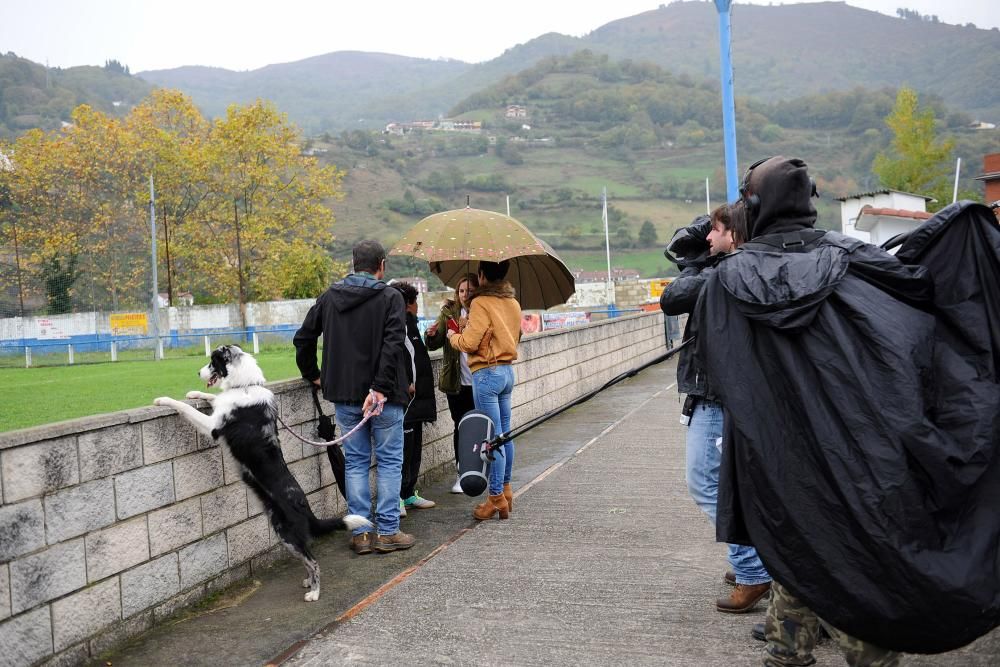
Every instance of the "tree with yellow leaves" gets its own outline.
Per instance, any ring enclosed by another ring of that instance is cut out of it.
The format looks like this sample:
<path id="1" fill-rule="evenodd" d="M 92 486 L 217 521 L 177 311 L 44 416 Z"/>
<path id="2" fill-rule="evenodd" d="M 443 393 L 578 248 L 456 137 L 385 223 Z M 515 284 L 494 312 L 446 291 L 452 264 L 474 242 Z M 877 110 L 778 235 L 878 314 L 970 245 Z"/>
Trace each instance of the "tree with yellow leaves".
<path id="1" fill-rule="evenodd" d="M 29 131 L 12 145 L 0 147 L 13 166 L 0 174 L 5 199 L 0 246 L 8 245 L 16 233 L 25 271 L 38 278 L 36 291 L 44 291 L 49 312 L 65 312 L 89 300 L 91 309 L 140 307 L 148 301 L 149 177 L 155 181 L 163 263 L 170 297 L 181 286 L 216 301 L 239 300 L 243 314 L 248 300 L 315 296 L 341 266 L 335 266 L 321 245 L 332 239 L 333 214 L 323 202 L 339 195 L 343 173 L 300 154 L 301 135 L 273 105 L 262 101 L 246 106 L 232 106 L 224 118 L 209 123 L 186 96 L 175 91 L 157 90 L 122 121 L 83 106 L 74 110 L 72 125 L 57 132 Z"/>
<path id="2" fill-rule="evenodd" d="M 314 158 L 301 155 L 301 135 L 272 104 L 262 101 L 246 106 L 230 106 L 225 117 L 214 121 L 204 153 L 210 205 L 200 210 L 202 225 L 187 225 L 186 260 L 197 266 L 201 280 L 227 286 L 238 299 L 244 319 L 247 301 L 280 298 L 290 293 L 302 293 L 303 276 L 287 270 L 299 257 L 304 259 L 314 275 L 312 282 L 325 281 L 334 268 L 321 247 L 322 242 L 332 239 L 333 213 L 322 203 L 326 199 L 339 196 L 343 173 L 333 167 L 320 167 Z"/>
<path id="3" fill-rule="evenodd" d="M 179 227 L 195 214 L 209 193 L 205 172 L 203 153 L 211 125 L 201 114 L 188 96 L 175 90 L 157 89 L 126 117 L 126 127 L 135 145 L 136 165 L 142 174 L 154 176 L 158 233 L 162 235 L 163 253 L 161 261 L 165 270 L 168 305 L 173 305 L 175 264 L 171 251 L 171 242 Z M 136 205 L 148 211 L 150 188 L 141 186 L 135 194 Z"/>

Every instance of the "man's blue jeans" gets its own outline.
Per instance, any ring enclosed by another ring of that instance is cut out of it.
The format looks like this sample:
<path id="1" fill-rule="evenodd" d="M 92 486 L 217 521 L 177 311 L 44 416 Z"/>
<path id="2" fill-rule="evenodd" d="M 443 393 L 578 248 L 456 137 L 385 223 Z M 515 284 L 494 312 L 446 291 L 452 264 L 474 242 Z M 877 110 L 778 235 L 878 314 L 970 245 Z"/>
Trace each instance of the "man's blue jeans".
<path id="1" fill-rule="evenodd" d="M 700 508 L 707 514 L 714 525 L 716 521 L 719 474 L 721 463 L 721 452 L 716 443 L 723 436 L 723 408 L 718 402 L 699 399 L 690 420 L 687 433 L 686 478 L 690 494 Z M 753 547 L 730 544 L 728 548 L 728 559 L 735 575 L 737 583 L 751 585 L 770 582 L 771 578 Z"/>
<path id="2" fill-rule="evenodd" d="M 514 384 L 514 373 L 511 365 L 506 364 L 487 367 L 472 373 L 473 386 L 473 396 L 476 409 L 486 413 L 492 420 L 497 433 L 508 433 L 511 429 L 511 397 Z M 510 483 L 514 456 L 514 441 L 506 443 L 494 451 L 494 459 L 489 468 L 489 495 L 502 495 L 504 483 Z"/>
<path id="3" fill-rule="evenodd" d="M 377 496 L 375 523 L 379 535 L 392 535 L 399 531 L 399 498 L 403 452 L 403 406 L 386 403 L 380 416 L 373 417 L 353 435 L 344 441 L 345 471 L 348 511 L 371 520 L 371 507 L 372 503 L 369 474 L 373 442 L 376 462 Z M 336 422 L 342 434 L 350 431 L 363 419 L 362 406 L 335 402 Z M 366 528 L 356 528 L 354 534 L 366 532 Z"/>

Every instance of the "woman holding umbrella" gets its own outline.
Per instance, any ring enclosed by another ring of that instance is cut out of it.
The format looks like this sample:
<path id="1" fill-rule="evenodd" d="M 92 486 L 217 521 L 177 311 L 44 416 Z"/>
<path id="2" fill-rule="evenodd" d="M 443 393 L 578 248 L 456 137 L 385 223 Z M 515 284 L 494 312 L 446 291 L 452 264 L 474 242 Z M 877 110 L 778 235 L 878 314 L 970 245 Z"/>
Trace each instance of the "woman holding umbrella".
<path id="1" fill-rule="evenodd" d="M 468 321 L 463 331 L 457 332 L 451 326 L 446 333 L 449 345 L 455 350 L 468 353 L 475 407 L 486 413 L 493 421 L 498 433 L 508 433 L 511 429 L 511 397 L 514 384 L 513 361 L 517 359 L 517 345 L 520 339 L 521 309 L 510 283 L 505 280 L 510 264 L 507 260 L 498 263 L 483 261 L 479 263 L 479 285 L 470 304 Z M 489 495 L 487 500 L 474 508 L 473 515 L 476 520 L 488 520 L 499 514 L 499 519 L 507 519 L 512 507 L 511 477 L 514 453 L 514 444 L 511 440 L 494 451 L 495 459 L 489 469 Z"/>
<path id="2" fill-rule="evenodd" d="M 444 303 L 437 321 L 427 329 L 425 337 L 427 348 L 432 351 L 443 347 L 441 370 L 439 380 L 439 388 L 446 396 L 451 416 L 455 426 L 453 437 L 453 443 L 456 465 L 458 465 L 458 424 L 461 418 L 475 407 L 472 388 L 472 377 L 466 353 L 457 350 L 446 344 L 446 336 L 449 320 L 458 323 L 461 330 L 466 323 L 472 297 L 478 284 L 477 275 L 467 273 L 459 282 L 455 290 L 455 298 Z M 451 493 L 462 493 L 462 489 L 457 478 Z"/>

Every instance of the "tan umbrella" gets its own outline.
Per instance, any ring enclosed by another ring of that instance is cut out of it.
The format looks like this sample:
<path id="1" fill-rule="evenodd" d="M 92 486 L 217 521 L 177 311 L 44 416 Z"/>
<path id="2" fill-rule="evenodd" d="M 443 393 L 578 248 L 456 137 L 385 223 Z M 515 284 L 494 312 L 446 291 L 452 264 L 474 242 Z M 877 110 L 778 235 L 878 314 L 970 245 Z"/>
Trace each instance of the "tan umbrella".
<path id="1" fill-rule="evenodd" d="M 507 215 L 468 207 L 439 213 L 426 217 L 409 230 L 390 251 L 390 255 L 407 255 L 424 259 L 445 284 L 454 287 L 466 273 L 477 273 L 479 260 L 496 262 L 510 260 L 511 265 L 507 278 L 514 288 L 522 309 L 544 309 L 565 303 L 575 291 L 575 283 L 571 273 L 548 244 L 534 236 L 522 223 Z"/>

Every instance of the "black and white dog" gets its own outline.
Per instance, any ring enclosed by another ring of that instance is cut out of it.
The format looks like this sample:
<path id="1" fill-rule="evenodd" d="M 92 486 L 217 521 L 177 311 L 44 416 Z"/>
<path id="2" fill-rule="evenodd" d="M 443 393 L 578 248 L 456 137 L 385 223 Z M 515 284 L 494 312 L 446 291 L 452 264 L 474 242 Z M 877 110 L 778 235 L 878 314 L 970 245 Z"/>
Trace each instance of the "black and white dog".
<path id="1" fill-rule="evenodd" d="M 340 519 L 319 519 L 312 512 L 304 492 L 286 465 L 281 452 L 277 430 L 277 409 L 274 396 L 264 385 L 265 379 L 255 359 L 236 345 L 226 345 L 213 350 L 210 362 L 200 370 L 199 374 L 209 387 L 218 383 L 222 391 L 217 395 L 192 390 L 185 395 L 189 399 L 203 399 L 213 404 L 211 415 L 204 414 L 189 404 L 166 397 L 155 398 L 154 405 L 172 407 L 196 427 L 200 432 L 226 444 L 241 467 L 243 480 L 261 500 L 268 514 L 274 531 L 293 554 L 302 560 L 308 575 L 302 585 L 311 589 L 305 595 L 305 601 L 318 601 L 320 590 L 320 567 L 308 548 L 311 538 L 337 530 L 372 526 L 366 518 L 350 514 Z"/>

